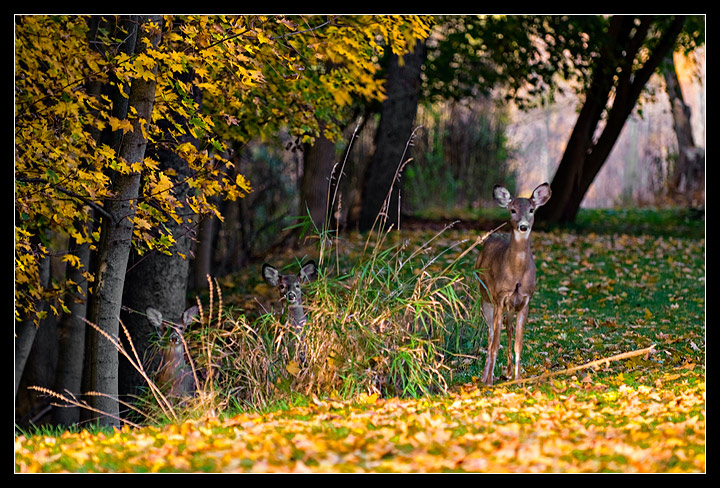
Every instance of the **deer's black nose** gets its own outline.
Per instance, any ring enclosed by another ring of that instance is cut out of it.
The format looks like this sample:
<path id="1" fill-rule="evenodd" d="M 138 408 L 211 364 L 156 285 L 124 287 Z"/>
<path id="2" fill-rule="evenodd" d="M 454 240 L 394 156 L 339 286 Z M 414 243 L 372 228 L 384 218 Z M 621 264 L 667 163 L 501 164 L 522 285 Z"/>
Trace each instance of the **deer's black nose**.
<path id="1" fill-rule="evenodd" d="M 528 226 L 524 224 L 522 224 L 519 226 L 519 230 L 523 232 L 526 232 L 528 230 Z"/>

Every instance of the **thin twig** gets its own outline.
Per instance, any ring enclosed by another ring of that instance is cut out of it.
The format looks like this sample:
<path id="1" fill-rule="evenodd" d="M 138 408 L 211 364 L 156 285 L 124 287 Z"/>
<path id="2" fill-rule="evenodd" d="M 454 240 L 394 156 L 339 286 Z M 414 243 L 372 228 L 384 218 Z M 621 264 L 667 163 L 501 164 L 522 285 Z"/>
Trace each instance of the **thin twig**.
<path id="1" fill-rule="evenodd" d="M 413 143 L 417 131 L 423 127 L 422 125 L 416 127 L 411 133 L 407 141 L 400 160 L 400 163 L 397 168 L 389 189 L 378 214 L 375 219 L 368 236 L 363 252 L 363 256 L 367 249 L 372 232 L 379 223 L 379 227 L 377 231 L 378 235 L 375 246 L 377 248 L 381 241 L 381 236 L 386 236 L 391 230 L 394 225 L 392 222 L 389 229 L 385 228 L 389 215 L 391 199 L 395 184 L 397 183 L 403 170 L 407 164 L 411 162 L 413 158 L 404 159 L 409 147 L 414 144 Z M 397 225 L 399 231 L 399 215 Z"/>
<path id="2" fill-rule="evenodd" d="M 505 222 L 481 236 L 478 236 L 473 244 L 469 247 L 466 250 L 444 269 L 441 275 L 445 275 L 449 269 L 462 259 L 466 255 L 473 249 L 477 246 L 483 243 L 494 233 L 508 223 Z"/>
<path id="3" fill-rule="evenodd" d="M 405 264 L 406 264 L 419 254 L 425 250 L 430 244 L 432 242 L 439 237 L 439 236 L 459 222 L 458 220 L 452 222 L 445 225 L 443 229 L 437 233 L 431 238 L 425 242 L 414 251 L 404 262 L 400 259 L 400 265 L 398 271 L 403 268 Z"/>
<path id="4" fill-rule="evenodd" d="M 363 121 L 363 117 L 361 115 L 358 120 L 355 128 L 350 138 L 343 161 L 338 174 L 336 183 L 332 197 L 332 201 L 328 202 L 326 210 L 326 221 L 329 221 L 330 217 L 330 213 L 335 206 L 336 196 L 337 198 L 341 178 L 344 173 L 346 163 L 348 159 L 353 143 L 357 137 L 358 131 Z M 328 199 L 330 196 L 330 186 L 328 189 Z M 336 164 L 333 168 L 333 174 L 335 169 Z M 331 181 L 332 179 L 332 173 L 331 175 Z"/>
<path id="5" fill-rule="evenodd" d="M 86 409 L 99 414 L 104 415 L 128 424 L 135 428 L 140 428 L 140 426 L 130 421 L 102 411 L 91 406 L 87 402 L 78 400 L 71 392 L 70 394 L 71 398 L 44 387 L 36 386 L 28 386 L 28 389 L 34 390 L 49 396 L 63 401 L 67 404 L 73 406 Z M 84 395 L 93 396 L 102 396 L 112 398 L 117 401 L 119 400 L 108 395 L 97 393 L 99 392 L 89 392 Z M 61 405 L 55 405 L 60 407 Z"/>

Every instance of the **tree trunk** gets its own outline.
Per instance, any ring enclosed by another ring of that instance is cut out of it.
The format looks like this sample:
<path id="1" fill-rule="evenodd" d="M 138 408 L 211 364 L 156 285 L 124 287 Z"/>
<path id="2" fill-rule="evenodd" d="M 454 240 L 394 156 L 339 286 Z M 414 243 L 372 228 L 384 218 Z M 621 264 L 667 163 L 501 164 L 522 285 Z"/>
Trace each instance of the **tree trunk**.
<path id="1" fill-rule="evenodd" d="M 92 254 L 89 243 L 77 246 L 75 239 L 70 238 L 68 247 L 71 251 L 76 248 L 75 255 L 81 263 L 81 269 L 68 266 L 67 279 L 77 284 L 78 290 L 74 289 L 66 295 L 66 302 L 70 312 L 64 316 L 59 325 L 58 363 L 56 376 L 55 391 L 64 395 L 68 393 L 79 398 L 82 391 L 82 385 L 85 351 L 86 323 L 82 320 L 87 318 L 88 298 L 88 283 L 81 270 L 90 271 Z M 79 422 L 81 415 L 79 407 L 70 406 L 54 407 L 53 414 L 53 422 L 58 425 L 70 426 Z M 89 21 L 88 43 L 102 53 L 102 44 L 97 42 L 101 25 L 113 22 L 101 16 L 92 16 Z M 85 85 L 88 95 L 95 98 L 100 98 L 104 84 L 97 80 L 89 80 Z M 97 143 L 101 143 L 102 131 L 90 124 L 87 129 Z M 88 209 L 88 235 L 92 233 L 92 229 L 94 217 L 92 209 Z"/>
<path id="2" fill-rule="evenodd" d="M 139 312 L 143 315 L 131 312 L 123 315 L 123 322 L 128 329 L 136 349 L 141 358 L 149 350 L 152 337 L 155 333 L 155 327 L 149 323 L 144 314 L 147 307 L 152 307 L 160 311 L 168 320 L 179 323 L 183 312 L 186 308 L 187 290 L 190 266 L 189 257 L 195 238 L 197 224 L 192 211 L 185 201 L 191 190 L 187 182 L 174 187 L 173 193 L 179 202 L 183 202 L 183 207 L 177 211 L 182 220 L 180 224 L 170 218 L 164 225 L 172 233 L 175 243 L 172 256 L 153 251 L 141 257 L 136 256 L 137 262 L 131 266 L 126 278 L 123 303 L 131 311 Z M 170 149 L 162 148 L 155 155 L 160 163 L 160 170 L 175 174 L 177 181 L 187 181 L 193 173 L 186 161 Z M 121 395 L 135 395 L 139 393 L 138 387 L 144 386 L 144 380 L 134 367 L 121 357 L 119 390 Z M 190 142 L 197 145 L 197 140 L 188 134 L 179 138 L 178 143 Z M 184 82 L 192 86 L 192 74 L 188 73 L 178 76 Z M 193 97 L 197 104 L 201 104 L 200 90 L 193 87 Z M 170 125 L 165 121 L 161 121 L 160 127 L 167 132 Z"/>
<path id="3" fill-rule="evenodd" d="M 39 324 L 37 326 L 32 319 L 16 324 L 15 353 L 15 397 L 17 397 L 21 379 L 36 336 Z M 38 260 L 38 268 L 41 287 L 46 288 L 49 286 L 50 278 L 50 258 L 46 256 Z M 49 307 L 46 301 L 43 301 L 37 312 L 48 311 Z"/>
<path id="4" fill-rule="evenodd" d="M 303 216 L 308 212 L 316 228 L 322 232 L 325 225 L 329 226 L 331 222 L 326 222 L 327 205 L 338 176 L 334 174 L 334 181 L 330 182 L 335 160 L 335 143 L 325 137 L 321 128 L 321 133 L 315 140 L 314 144 L 305 144 L 303 152 L 303 174 L 301 184 L 301 211 Z"/>
<path id="5" fill-rule="evenodd" d="M 556 223 L 574 222 L 584 196 L 609 155 L 637 101 L 648 80 L 672 46 L 684 23 L 684 17 L 676 17 L 640 69 L 633 69 L 633 60 L 642 47 L 652 19 L 644 16 L 636 27 L 634 17 L 616 16 L 610 20 L 607 47 L 596 64 L 591 85 L 567 146 L 552 182 L 553 197 L 537 217 L 541 221 Z M 601 134 L 595 137 L 605 107 L 613 94 L 614 99 Z"/>
<path id="6" fill-rule="evenodd" d="M 82 319 L 86 318 L 88 284 L 80 269 L 68 267 L 67 278 L 78 284 L 79 290 L 76 295 L 75 290 L 66 297 L 66 302 L 70 312 L 64 316 L 59 325 L 58 359 L 55 386 L 55 391 L 64 395 L 71 394 L 78 397 L 81 391 L 85 342 L 85 330 L 86 326 Z M 80 419 L 79 407 L 65 406 L 53 408 L 53 420 L 55 424 L 68 426 L 78 423 Z M 75 253 L 82 265 L 82 269 L 86 270 L 90 269 L 90 248 L 88 243 L 79 246 Z M 69 248 L 73 249 L 75 240 L 71 238 Z"/>
<path id="7" fill-rule="evenodd" d="M 101 330 L 113 338 L 119 337 L 119 319 L 124 282 L 132 239 L 133 223 L 139 190 L 140 173 L 132 172 L 128 174 L 116 174 L 114 184 L 114 198 L 107 200 L 105 208 L 111 218 L 103 218 L 100 242 L 98 248 L 98 267 L 95 288 L 90 304 L 90 320 Z M 90 389 L 101 394 L 90 398 L 92 407 L 104 413 L 99 418 L 101 425 L 119 425 L 118 383 L 118 352 L 106 338 L 97 333 L 91 333 L 89 343 Z M 132 120 L 133 130 L 124 135 L 118 155 L 129 164 L 143 161 L 147 143 L 140 122 L 150 121 L 155 95 L 155 79 L 134 78 L 131 84 L 128 104 L 136 109 L 137 117 Z M 162 31 L 142 29 L 151 21 L 162 25 L 162 16 L 140 16 L 137 20 L 135 54 L 146 51 L 145 38 L 154 46 L 158 46 Z M 157 66 L 152 73 L 157 74 Z"/>
<path id="8" fill-rule="evenodd" d="M 361 231 L 371 230 L 380 212 L 386 212 L 387 221 L 384 228 L 389 229 L 391 225 L 397 228 L 400 209 L 400 198 L 401 181 L 395 181 L 395 176 L 398 169 L 405 161 L 400 161 L 412 132 L 412 127 L 416 115 L 419 96 L 421 69 L 426 57 L 426 47 L 423 41 L 418 41 L 413 52 L 404 55 L 402 62 L 396 54 L 391 55 L 388 70 L 386 89 L 387 97 L 382 105 L 380 122 L 376 134 L 376 148 L 369 166 L 363 194 L 363 199 L 359 225 Z M 385 201 L 392 187 L 392 191 L 389 201 Z"/>
<path id="9" fill-rule="evenodd" d="M 212 257 L 214 249 L 214 244 L 213 240 L 216 223 L 220 221 L 213 215 L 205 215 L 199 222 L 198 241 L 195 252 L 195 258 L 193 261 L 193 290 L 198 291 L 203 289 L 208 285 L 207 280 L 207 276 L 212 275 Z"/>
<path id="10" fill-rule="evenodd" d="M 585 158 L 591 150 L 592 139 L 609 98 L 612 85 L 613 70 L 609 65 L 616 57 L 621 46 L 620 42 L 628 36 L 632 27 L 633 17 L 616 16 L 611 19 L 607 34 L 608 39 L 594 70 L 591 84 L 585 96 L 585 100 L 551 185 L 553 196 L 538 214 L 536 219 L 543 221 L 556 222 L 563 222 L 568 221 L 569 217 L 565 212 L 568 207 L 572 188 L 578 186 Z"/>
<path id="11" fill-rule="evenodd" d="M 697 165 L 700 151 L 696 148 L 690 120 L 691 115 L 689 106 L 685 103 L 677 74 L 673 53 L 671 51 L 665 59 L 665 67 L 663 74 L 666 84 L 666 91 L 670 101 L 673 120 L 673 125 L 678 144 L 678 157 L 668 184 L 668 190 L 675 195 L 685 192 L 690 200 L 692 189 L 695 185 L 693 179 L 694 172 L 693 167 Z"/>

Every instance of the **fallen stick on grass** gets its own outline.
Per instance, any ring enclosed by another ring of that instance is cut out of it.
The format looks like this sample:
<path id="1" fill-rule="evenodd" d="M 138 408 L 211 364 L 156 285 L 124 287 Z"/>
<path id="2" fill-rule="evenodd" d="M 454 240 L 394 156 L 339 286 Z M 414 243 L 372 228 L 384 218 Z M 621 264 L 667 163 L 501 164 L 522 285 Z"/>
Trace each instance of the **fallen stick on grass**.
<path id="1" fill-rule="evenodd" d="M 606 364 L 606 365 L 611 362 L 656 352 L 655 351 L 655 343 L 649 347 L 642 349 L 619 354 L 606 358 L 595 360 L 579 366 L 573 367 L 558 371 L 545 373 L 541 375 L 532 377 L 519 379 L 497 384 L 496 386 L 506 386 L 514 384 L 518 384 L 527 382 L 538 381 L 551 377 L 575 372 L 580 370 L 594 367 L 599 365 Z"/>

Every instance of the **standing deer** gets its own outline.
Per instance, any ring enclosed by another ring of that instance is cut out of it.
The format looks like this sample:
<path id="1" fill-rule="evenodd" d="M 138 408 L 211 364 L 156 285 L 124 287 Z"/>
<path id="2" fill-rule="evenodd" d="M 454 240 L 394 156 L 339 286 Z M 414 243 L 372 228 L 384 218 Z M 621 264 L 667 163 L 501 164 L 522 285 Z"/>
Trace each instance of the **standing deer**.
<path id="1" fill-rule="evenodd" d="M 536 285 L 536 268 L 530 245 L 530 235 L 534 219 L 534 213 L 537 208 L 547 203 L 551 195 L 551 188 L 546 182 L 534 189 L 531 198 L 513 198 L 506 188 L 496 185 L 493 190 L 493 198 L 499 206 L 510 210 L 510 222 L 512 229 L 509 240 L 493 235 L 485 244 L 475 266 L 483 272 L 481 288 L 483 314 L 489 328 L 488 350 L 482 380 L 487 385 L 493 385 L 493 372 L 500 343 L 500 334 L 504 317 L 508 340 L 507 353 L 507 377 L 513 376 L 516 380 L 520 378 L 520 362 L 523 339 L 523 329 L 528 317 L 529 303 Z M 511 343 L 513 334 L 515 334 L 514 350 L 515 360 L 513 375 Z M 512 322 L 513 313 L 517 313 L 515 326 Z"/>
<path id="2" fill-rule="evenodd" d="M 286 301 L 286 312 L 288 322 L 302 343 L 303 335 L 303 329 L 307 321 L 307 317 L 302 304 L 302 296 L 301 285 L 303 281 L 314 279 L 317 273 L 316 263 L 312 260 L 302 266 L 299 275 L 291 274 L 287 274 L 283 275 L 274 267 L 266 263 L 262 267 L 262 276 L 265 281 L 272 286 L 277 288 L 281 295 L 281 298 Z"/>
<path id="3" fill-rule="evenodd" d="M 162 320 L 162 314 L 157 310 L 151 307 L 146 308 L 146 314 L 149 322 L 156 327 L 160 338 L 160 351 L 161 361 L 155 379 L 160 388 L 165 390 L 170 398 L 178 398 L 195 395 L 195 383 L 191 367 L 187 363 L 185 357 L 185 349 L 182 338 L 187 327 L 193 320 L 198 313 L 198 306 L 194 305 L 183 312 L 181 324 L 170 324 Z"/>

